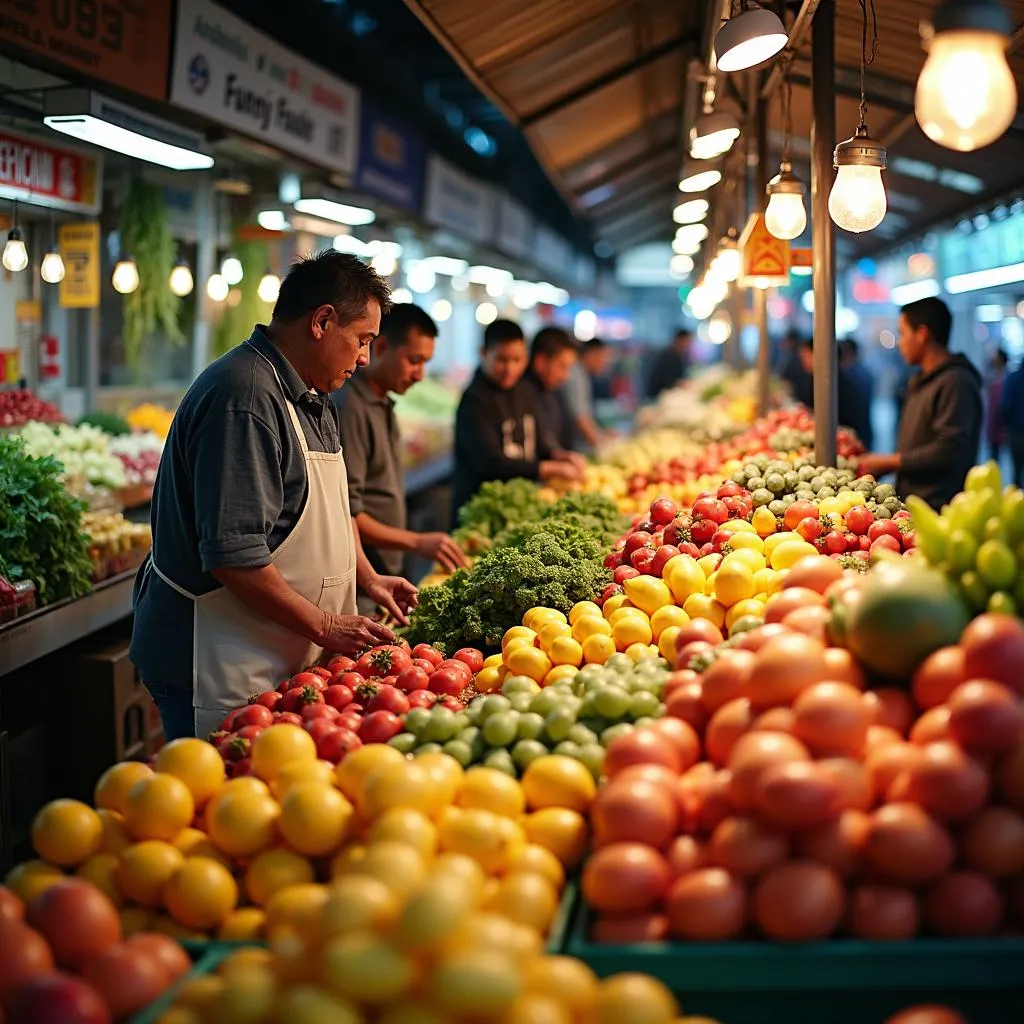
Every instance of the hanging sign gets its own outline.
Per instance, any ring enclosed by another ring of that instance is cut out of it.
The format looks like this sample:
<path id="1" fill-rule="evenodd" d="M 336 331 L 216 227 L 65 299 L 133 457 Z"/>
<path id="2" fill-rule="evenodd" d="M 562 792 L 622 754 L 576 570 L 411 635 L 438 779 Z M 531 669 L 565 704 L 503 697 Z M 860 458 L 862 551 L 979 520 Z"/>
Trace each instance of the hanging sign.
<path id="1" fill-rule="evenodd" d="M 758 287 L 763 288 L 785 285 L 788 281 L 790 247 L 788 241 L 776 238 L 766 228 L 763 215 L 752 214 L 738 242 L 742 257 L 741 273 L 738 280 L 740 287 Z"/>
<path id="2" fill-rule="evenodd" d="M 534 223 L 528 211 L 505 192 L 499 195 L 497 222 L 494 243 L 501 251 L 514 258 L 528 259 L 531 254 L 534 237 Z"/>
<path id="3" fill-rule="evenodd" d="M 59 229 L 59 251 L 65 266 L 65 275 L 59 285 L 59 298 L 61 307 L 81 309 L 98 307 L 100 300 L 100 231 L 98 222 L 80 222 L 61 225 Z"/>
<path id="4" fill-rule="evenodd" d="M 422 195 L 425 169 L 425 148 L 421 138 L 396 121 L 383 115 L 365 100 L 361 105 L 361 122 L 358 166 L 355 181 L 357 188 L 400 209 L 418 212 Z"/>
<path id="5" fill-rule="evenodd" d="M 355 172 L 358 137 L 359 90 L 297 55 L 208 0 L 179 0 L 170 101 L 275 147 L 346 176 Z"/>
<path id="6" fill-rule="evenodd" d="M 39 340 L 38 350 L 39 354 L 39 376 L 42 381 L 50 381 L 61 377 L 61 346 L 58 338 L 53 335 L 42 335 Z"/>
<path id="7" fill-rule="evenodd" d="M 4 128 L 0 132 L 0 197 L 73 212 L 97 214 L 100 203 L 100 162 L 98 158 L 78 151 L 52 145 Z"/>
<path id="8" fill-rule="evenodd" d="M 472 241 L 483 243 L 490 241 L 493 232 L 496 196 L 491 188 L 457 169 L 433 153 L 428 160 L 423 214 L 435 225 L 449 229 Z"/>
<path id="9" fill-rule="evenodd" d="M 21 375 L 20 364 L 20 351 L 17 349 L 0 349 L 0 383 L 14 383 L 18 381 Z"/>
<path id="10" fill-rule="evenodd" d="M 813 268 L 813 250 L 809 247 L 803 248 L 791 247 L 789 263 L 790 268 Z"/>
<path id="11" fill-rule="evenodd" d="M 87 76 L 160 101 L 165 100 L 170 53 L 171 0 L 6 0 L 0 8 L 0 51 L 15 47 L 35 53 Z"/>

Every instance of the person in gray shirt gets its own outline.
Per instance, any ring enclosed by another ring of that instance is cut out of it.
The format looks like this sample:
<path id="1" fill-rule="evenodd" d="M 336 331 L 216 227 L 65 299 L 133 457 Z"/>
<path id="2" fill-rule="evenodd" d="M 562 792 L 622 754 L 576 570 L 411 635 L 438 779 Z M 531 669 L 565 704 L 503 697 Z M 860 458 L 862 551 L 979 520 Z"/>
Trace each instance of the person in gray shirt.
<path id="1" fill-rule="evenodd" d="M 603 435 L 594 415 L 594 379 L 606 375 L 613 353 L 611 347 L 600 338 L 593 338 L 583 343 L 580 348 L 580 357 L 573 365 L 568 379 L 562 389 L 572 418 L 576 441 L 574 450 L 585 452 L 594 451 Z"/>
<path id="2" fill-rule="evenodd" d="M 451 573 L 468 563 L 460 547 L 445 533 L 416 533 L 407 529 L 400 432 L 390 395 L 403 395 L 424 377 L 427 365 L 434 354 L 437 326 L 424 310 L 413 304 L 398 304 L 383 317 L 370 364 L 360 369 L 349 383 L 330 397 L 338 410 L 349 490 L 350 508 L 371 565 L 383 575 L 400 575 L 405 552 L 436 562 Z M 369 596 L 359 596 L 359 609 L 366 615 L 376 610 Z"/>
<path id="3" fill-rule="evenodd" d="M 331 250 L 298 262 L 283 280 L 270 325 L 257 325 L 251 336 L 205 369 L 189 389 L 175 414 L 157 474 L 152 508 L 153 550 L 136 579 L 131 657 L 160 712 L 166 738 L 208 734 L 231 708 L 315 662 L 324 650 L 352 655 L 395 638 L 389 629 L 357 614 L 356 586 L 402 621 L 416 602 L 416 589 L 404 579 L 378 574 L 364 556 L 348 510 L 347 487 L 337 416 L 327 397 L 366 363 L 390 296 L 385 282 L 357 258 Z"/>

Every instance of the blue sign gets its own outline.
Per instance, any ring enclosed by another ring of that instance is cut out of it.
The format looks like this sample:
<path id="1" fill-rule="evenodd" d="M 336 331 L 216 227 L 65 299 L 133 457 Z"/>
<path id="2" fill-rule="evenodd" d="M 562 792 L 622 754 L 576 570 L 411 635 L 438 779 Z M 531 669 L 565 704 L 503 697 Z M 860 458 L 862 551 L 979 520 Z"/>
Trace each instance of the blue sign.
<path id="1" fill-rule="evenodd" d="M 425 168 L 425 149 L 422 139 L 397 121 L 382 114 L 369 102 L 364 100 L 361 111 L 360 145 L 355 183 L 357 188 L 401 209 L 418 211 L 421 201 Z"/>

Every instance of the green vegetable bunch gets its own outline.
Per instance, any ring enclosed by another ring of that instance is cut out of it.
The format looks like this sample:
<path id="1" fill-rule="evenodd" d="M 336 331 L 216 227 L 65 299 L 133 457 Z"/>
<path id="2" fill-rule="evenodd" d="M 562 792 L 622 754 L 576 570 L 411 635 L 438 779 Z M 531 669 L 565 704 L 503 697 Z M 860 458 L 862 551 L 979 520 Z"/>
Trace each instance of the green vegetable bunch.
<path id="1" fill-rule="evenodd" d="M 28 579 L 36 583 L 40 605 L 82 596 L 91 590 L 93 565 L 88 553 L 88 540 L 81 530 L 81 515 L 86 505 L 70 495 L 61 484 L 62 464 L 52 457 L 34 458 L 26 454 L 23 443 L 18 437 L 0 436 L 0 572 L 13 582 Z"/>
<path id="2" fill-rule="evenodd" d="M 459 570 L 443 584 L 423 590 L 410 627 L 410 642 L 438 642 L 450 651 L 462 646 L 496 647 L 507 628 L 520 622 L 524 613 L 533 606 L 553 607 L 567 613 L 576 602 L 593 599 L 612 578 L 602 562 L 608 548 L 603 538 L 583 528 L 570 517 L 522 527 L 520 531 L 508 534 L 509 545 L 484 553 L 470 570 Z"/>
<path id="3" fill-rule="evenodd" d="M 112 436 L 123 436 L 131 433 L 131 428 L 124 418 L 114 413 L 99 411 L 95 411 L 82 416 L 76 425 L 80 426 L 87 425 L 95 427 Z"/>
<path id="4" fill-rule="evenodd" d="M 508 529 L 537 519 L 539 507 L 543 505 L 537 484 L 525 479 L 518 478 L 507 481 L 495 481 L 484 483 L 478 492 L 458 512 L 459 526 L 453 537 L 467 552 L 472 553 L 489 548 L 497 536 Z"/>

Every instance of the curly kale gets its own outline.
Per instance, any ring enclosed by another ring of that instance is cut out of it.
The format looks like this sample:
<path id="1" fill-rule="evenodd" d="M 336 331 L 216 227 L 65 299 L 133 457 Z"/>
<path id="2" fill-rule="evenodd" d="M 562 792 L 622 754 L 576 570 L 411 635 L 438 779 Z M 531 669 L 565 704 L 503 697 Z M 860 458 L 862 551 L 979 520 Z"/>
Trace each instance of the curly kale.
<path id="1" fill-rule="evenodd" d="M 495 481 L 484 483 L 478 492 L 458 511 L 459 527 L 453 538 L 468 551 L 473 552 L 490 547 L 495 537 L 505 530 L 537 519 L 541 508 L 545 503 L 540 499 L 538 485 L 528 480 L 519 478 L 507 481 Z"/>
<path id="2" fill-rule="evenodd" d="M 461 570 L 440 586 L 423 589 L 410 628 L 410 642 L 441 642 L 449 651 L 461 646 L 496 647 L 507 628 L 520 622 L 524 613 L 533 606 L 553 607 L 567 613 L 575 602 L 593 599 L 612 578 L 603 564 L 604 546 L 568 520 L 522 532 L 518 545 L 495 549 L 481 556 L 471 570 Z"/>

